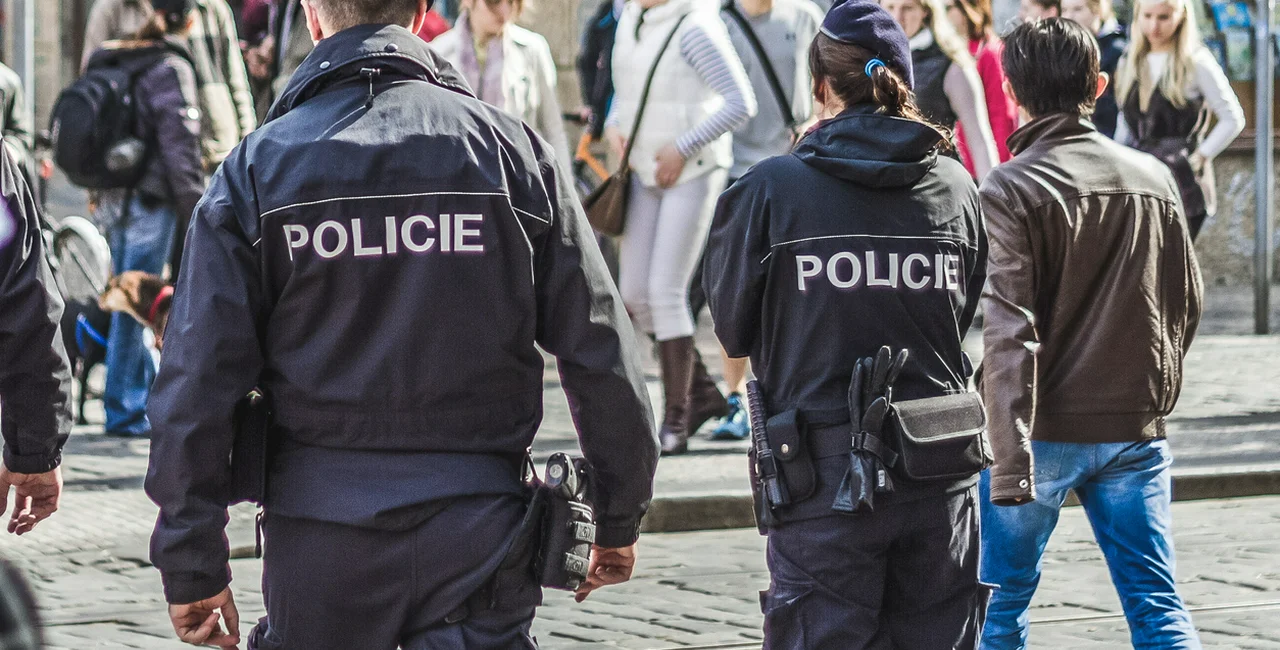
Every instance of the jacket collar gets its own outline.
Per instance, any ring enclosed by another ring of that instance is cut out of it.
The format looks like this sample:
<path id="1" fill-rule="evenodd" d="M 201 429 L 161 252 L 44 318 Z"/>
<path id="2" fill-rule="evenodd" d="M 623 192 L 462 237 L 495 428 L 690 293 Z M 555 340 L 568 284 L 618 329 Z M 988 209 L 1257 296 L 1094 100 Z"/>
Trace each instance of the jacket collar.
<path id="1" fill-rule="evenodd" d="M 338 82 L 360 77 L 361 68 L 375 67 L 383 71 L 390 70 L 405 76 L 419 78 L 436 85 L 470 97 L 474 95 L 464 78 L 451 66 L 431 50 L 424 41 L 403 27 L 394 25 L 360 25 L 343 31 L 320 41 L 299 67 L 264 119 L 264 124 L 278 118 Z"/>
<path id="2" fill-rule="evenodd" d="M 1007 140 L 1008 147 L 1012 153 L 1016 155 L 1042 140 L 1062 140 L 1067 138 L 1096 132 L 1096 127 L 1087 119 L 1076 114 L 1061 113 L 1049 115 L 1033 120 L 1015 131 Z"/>

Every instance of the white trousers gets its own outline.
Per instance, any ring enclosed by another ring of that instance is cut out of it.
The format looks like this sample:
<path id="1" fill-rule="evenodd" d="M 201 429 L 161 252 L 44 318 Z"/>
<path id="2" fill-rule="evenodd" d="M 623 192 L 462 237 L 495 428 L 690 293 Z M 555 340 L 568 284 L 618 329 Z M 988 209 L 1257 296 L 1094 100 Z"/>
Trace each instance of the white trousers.
<path id="1" fill-rule="evenodd" d="M 641 330 L 663 341 L 694 335 L 695 326 L 688 304 L 688 289 L 693 273 L 703 251 L 717 199 L 725 186 L 729 170 L 719 169 L 667 189 L 645 186 L 633 174 L 626 224 L 620 247 L 619 290 L 624 303 Z"/>

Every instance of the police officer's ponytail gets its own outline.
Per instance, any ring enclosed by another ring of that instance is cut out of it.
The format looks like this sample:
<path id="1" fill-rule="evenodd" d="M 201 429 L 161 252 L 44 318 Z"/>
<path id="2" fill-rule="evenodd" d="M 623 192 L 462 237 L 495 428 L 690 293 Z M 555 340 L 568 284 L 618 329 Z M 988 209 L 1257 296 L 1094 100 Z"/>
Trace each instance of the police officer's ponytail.
<path id="1" fill-rule="evenodd" d="M 809 50 L 809 63 L 814 82 L 816 96 L 821 82 L 825 82 L 827 91 L 833 93 L 847 106 L 870 103 L 879 107 L 884 114 L 924 123 L 939 131 L 944 137 L 941 147 L 948 150 L 953 148 L 950 130 L 929 121 L 917 105 L 909 84 L 887 65 L 875 58 L 872 52 L 857 45 L 837 40 L 823 33 L 818 33 Z"/>

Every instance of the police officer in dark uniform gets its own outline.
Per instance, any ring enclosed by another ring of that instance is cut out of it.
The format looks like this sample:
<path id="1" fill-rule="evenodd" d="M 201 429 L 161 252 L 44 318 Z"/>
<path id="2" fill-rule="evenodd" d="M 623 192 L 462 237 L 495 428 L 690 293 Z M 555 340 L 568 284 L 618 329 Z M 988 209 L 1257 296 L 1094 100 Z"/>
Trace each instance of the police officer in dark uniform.
<path id="1" fill-rule="evenodd" d="M 240 641 L 224 529 L 230 484 L 234 405 L 257 385 L 273 403 L 272 454 L 266 483 L 264 585 L 267 613 L 248 639 L 258 649 L 449 648 L 534 648 L 528 629 L 542 593 L 525 570 L 508 571 L 526 507 L 521 467 L 542 416 L 543 350 L 555 356 L 594 481 L 595 545 L 588 576 L 577 596 L 630 577 L 639 525 L 651 496 L 658 447 L 632 330 L 568 180 L 560 175 L 549 146 L 519 121 L 475 99 L 459 76 L 415 37 L 429 7 L 427 0 L 310 0 L 304 14 L 317 45 L 264 121 L 223 163 L 194 215 L 149 412 L 154 434 L 146 489 L 161 508 L 151 547 L 179 639 L 227 647 Z"/>
<path id="2" fill-rule="evenodd" d="M 978 582 L 977 474 L 989 461 L 980 399 L 966 390 L 970 370 L 960 344 L 971 323 L 984 280 L 986 245 L 976 188 L 962 166 L 947 155 L 949 136 L 925 121 L 911 98 L 910 52 L 906 36 L 873 0 L 848 0 L 831 9 L 809 53 L 816 97 L 823 107 L 822 120 L 790 153 L 757 164 L 720 198 L 708 245 L 705 283 L 717 334 L 730 356 L 749 356 L 759 379 L 752 385 L 753 468 L 761 529 L 768 537 L 769 590 L 762 595 L 766 648 L 906 648 L 924 650 L 976 647 L 986 598 Z"/>
<path id="3" fill-rule="evenodd" d="M 21 166 L 9 148 L 0 146 L 0 309 L 0 433 L 3 437 L 3 460 L 0 464 L 0 515 L 6 511 L 11 487 L 16 491 L 7 531 L 23 535 L 57 510 L 62 489 L 61 452 L 71 430 L 70 398 L 71 376 L 59 324 L 64 307 L 51 270 L 44 256 L 44 242 L 35 201 Z"/>

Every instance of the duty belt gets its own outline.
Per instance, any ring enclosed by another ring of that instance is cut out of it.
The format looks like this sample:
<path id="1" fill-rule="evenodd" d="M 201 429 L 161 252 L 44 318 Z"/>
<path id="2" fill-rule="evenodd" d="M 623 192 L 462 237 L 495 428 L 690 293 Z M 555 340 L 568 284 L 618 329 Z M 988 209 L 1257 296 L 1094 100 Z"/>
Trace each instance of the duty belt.
<path id="1" fill-rule="evenodd" d="M 895 466 L 899 455 L 877 436 L 864 432 L 860 432 L 851 435 L 850 422 L 846 416 L 844 423 L 831 423 L 823 422 L 817 425 L 810 421 L 809 436 L 810 455 L 816 460 L 833 457 L 846 457 L 850 451 L 864 451 L 877 457 L 888 467 Z"/>

